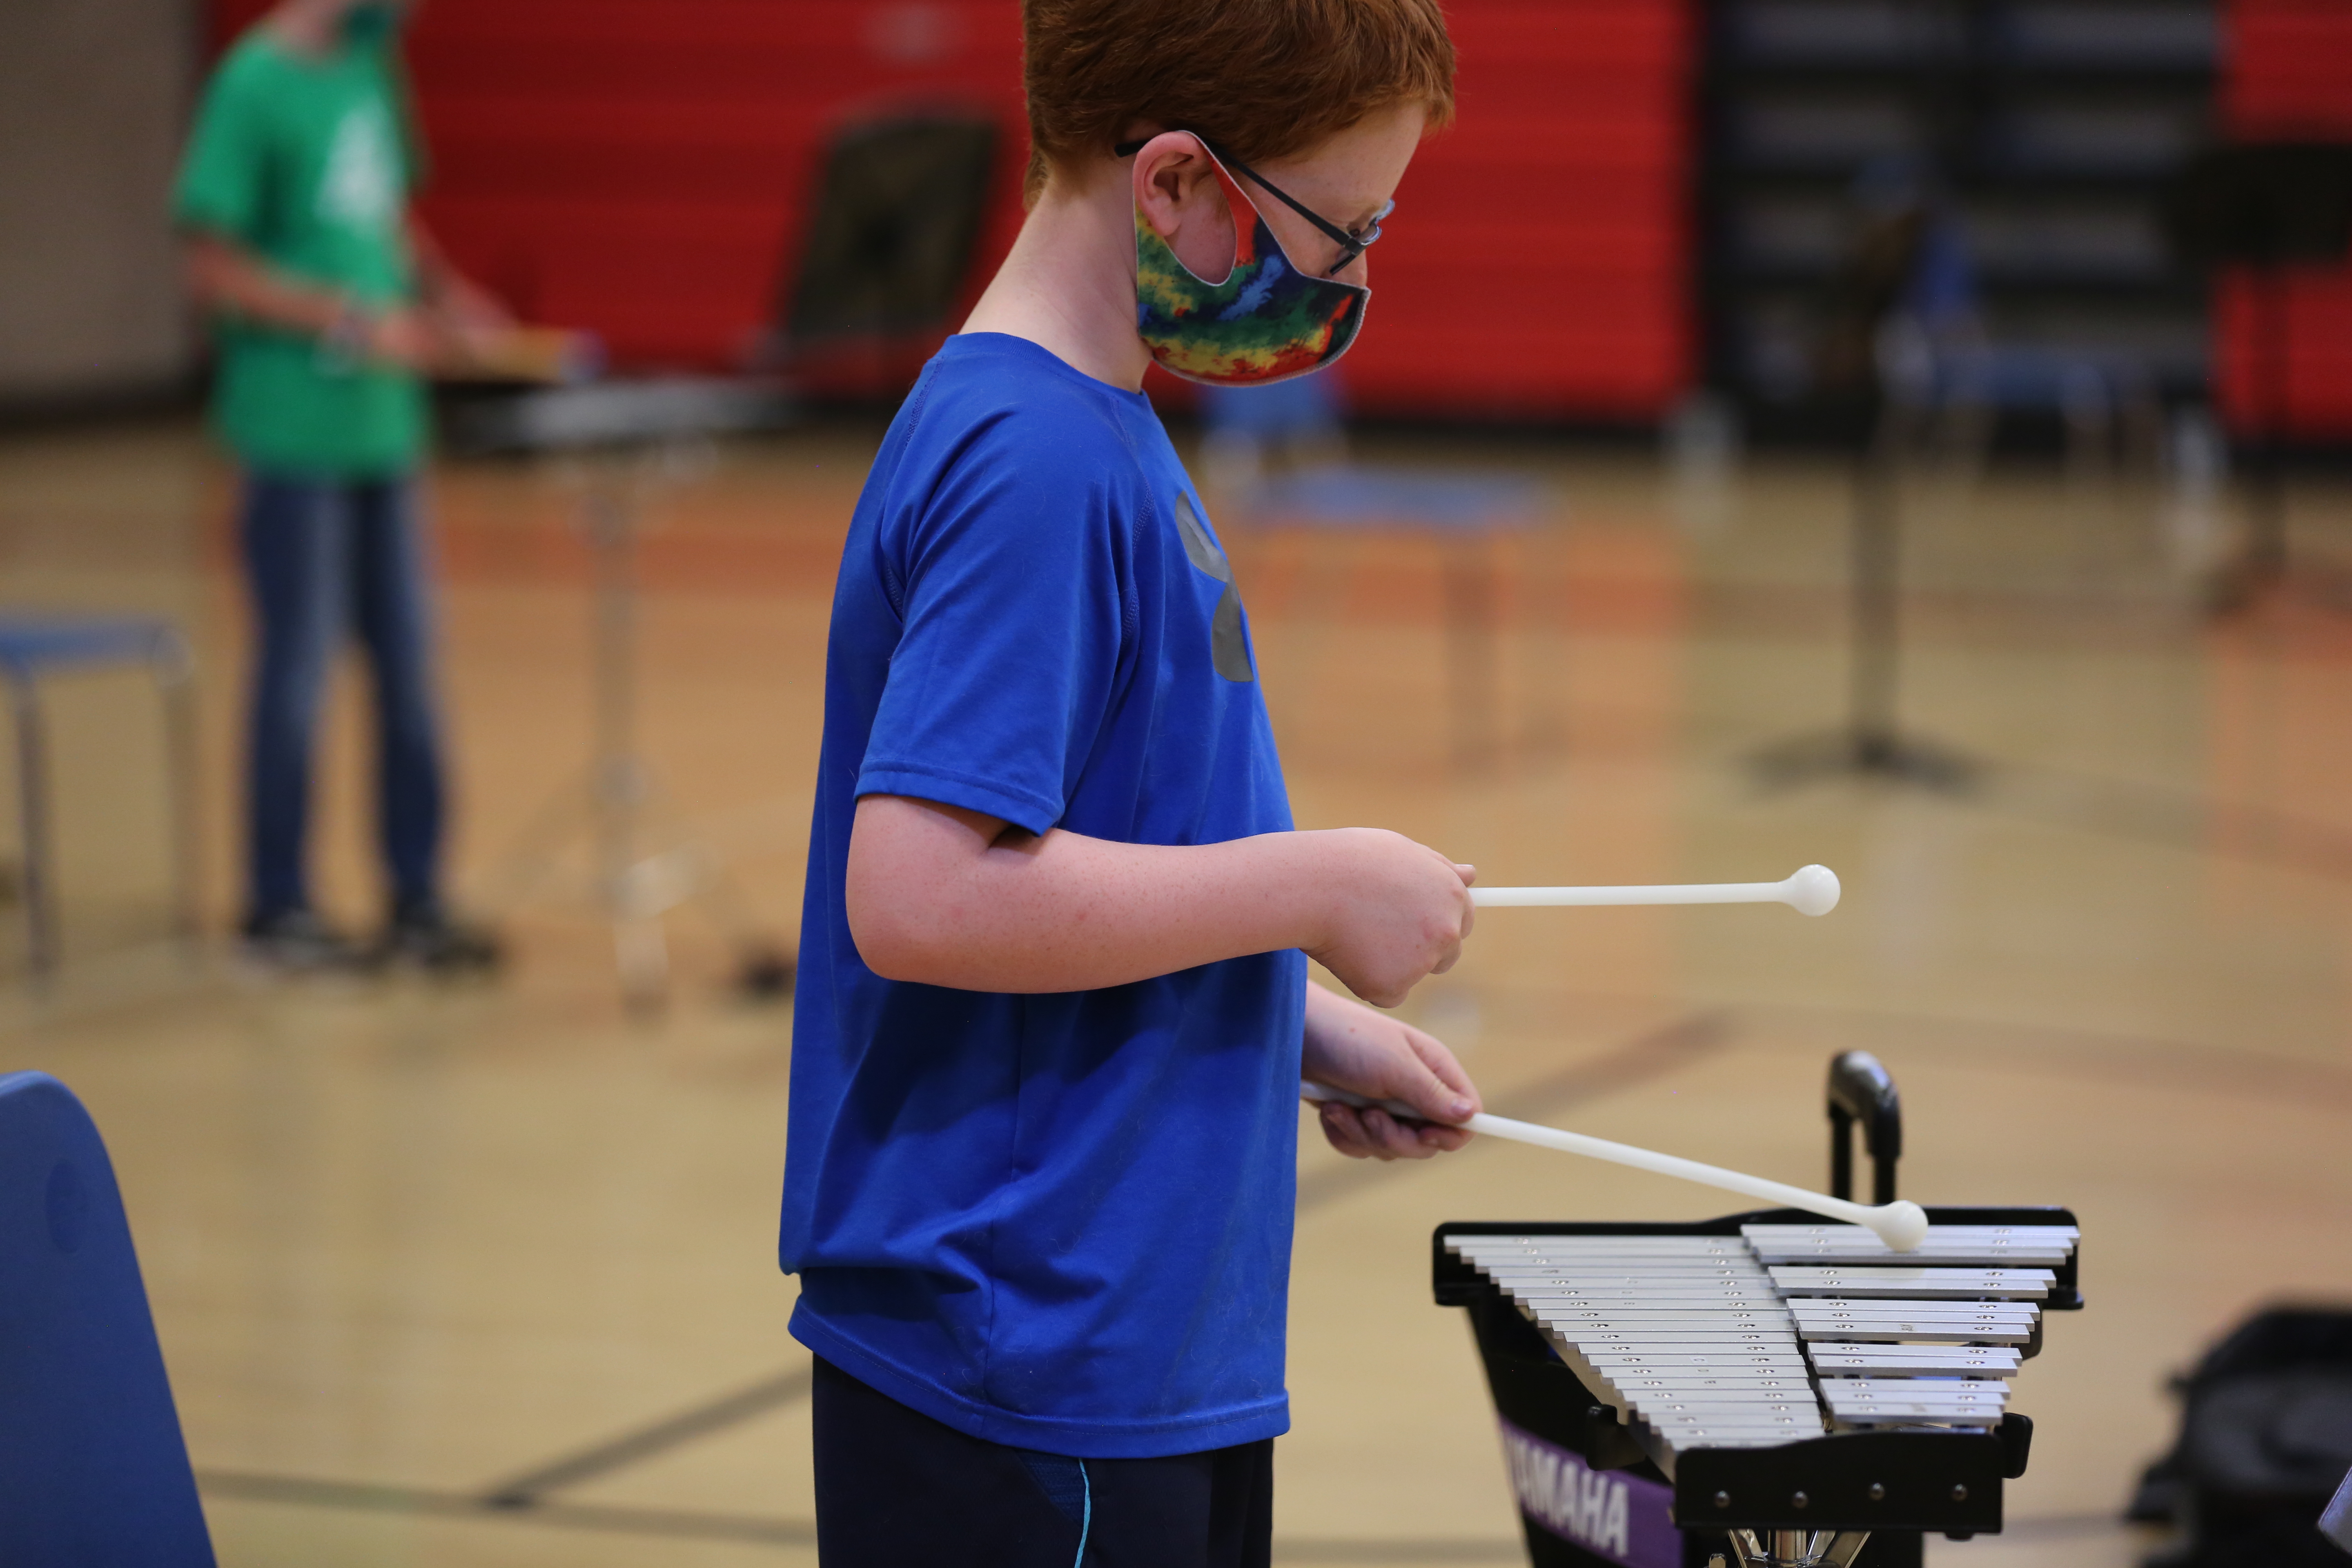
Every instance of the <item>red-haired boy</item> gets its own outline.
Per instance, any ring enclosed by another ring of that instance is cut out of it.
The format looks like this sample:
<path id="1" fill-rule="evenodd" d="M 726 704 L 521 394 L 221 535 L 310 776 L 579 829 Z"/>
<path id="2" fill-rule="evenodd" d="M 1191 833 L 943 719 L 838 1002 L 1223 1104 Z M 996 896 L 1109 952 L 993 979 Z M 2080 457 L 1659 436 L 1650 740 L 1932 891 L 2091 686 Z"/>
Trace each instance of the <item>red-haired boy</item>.
<path id="1" fill-rule="evenodd" d="M 1388 1006 L 1454 961 L 1471 923 L 1470 868 L 1382 830 L 1294 831 L 1234 576 L 1207 514 L 1139 387 L 1150 363 L 1213 384 L 1244 384 L 1311 371 L 1339 356 L 1364 321 L 1368 247 L 1424 130 L 1450 114 L 1453 55 L 1434 0 L 1029 0 L 1024 11 L 1033 204 L 1020 238 L 971 318 L 927 369 L 893 423 L 858 505 L 836 585 L 796 1014 L 781 1258 L 803 1280 L 793 1331 L 818 1356 L 814 1426 L 820 1554 L 830 1568 L 1262 1565 L 1269 1556 L 1272 1437 L 1287 1427 L 1284 1336 L 1300 1077 L 1413 1106 L 1427 1123 L 1325 1106 L 1325 1136 L 1349 1155 L 1416 1158 L 1461 1146 L 1476 1090 L 1441 1043 L 1307 979 L 1310 955 L 1366 1000 Z"/>

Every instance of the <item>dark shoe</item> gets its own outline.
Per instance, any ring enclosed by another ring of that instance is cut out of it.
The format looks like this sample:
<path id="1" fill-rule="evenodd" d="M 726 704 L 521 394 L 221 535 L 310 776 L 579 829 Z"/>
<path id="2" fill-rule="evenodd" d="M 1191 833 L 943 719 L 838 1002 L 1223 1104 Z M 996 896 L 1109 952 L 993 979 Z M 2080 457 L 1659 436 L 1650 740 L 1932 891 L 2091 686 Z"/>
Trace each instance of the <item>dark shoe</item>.
<path id="1" fill-rule="evenodd" d="M 242 931 L 241 953 L 246 960 L 268 971 L 287 974 L 351 973 L 363 968 L 365 956 L 360 946 L 308 909 L 295 909 L 249 918 Z"/>
<path id="2" fill-rule="evenodd" d="M 494 931 L 454 918 L 439 904 L 412 906 L 396 913 L 385 931 L 376 951 L 379 961 L 388 964 L 407 965 L 436 973 L 482 973 L 498 967 L 503 957 L 502 947 Z"/>
<path id="3" fill-rule="evenodd" d="M 736 978 L 743 996 L 757 1002 L 790 1001 L 793 994 L 796 977 L 796 957 L 777 947 L 761 944 L 746 949 L 741 954 Z"/>

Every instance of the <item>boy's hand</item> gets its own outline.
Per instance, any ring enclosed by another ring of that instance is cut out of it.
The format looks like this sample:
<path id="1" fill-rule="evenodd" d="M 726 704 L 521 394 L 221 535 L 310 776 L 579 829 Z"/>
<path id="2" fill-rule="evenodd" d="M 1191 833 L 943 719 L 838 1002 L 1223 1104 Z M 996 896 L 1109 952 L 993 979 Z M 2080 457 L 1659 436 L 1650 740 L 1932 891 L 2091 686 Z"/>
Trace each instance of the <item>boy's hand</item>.
<path id="1" fill-rule="evenodd" d="M 1449 1123 L 1462 1121 L 1483 1108 L 1477 1091 L 1452 1052 L 1433 1037 L 1311 983 L 1307 986 L 1303 1076 L 1309 1080 L 1364 1096 L 1407 1103 L 1431 1119 L 1425 1125 L 1402 1122 L 1378 1108 L 1359 1109 L 1331 1101 L 1319 1106 L 1325 1137 L 1340 1152 L 1355 1158 L 1420 1159 L 1461 1148 L 1475 1135 Z"/>
<path id="2" fill-rule="evenodd" d="M 415 306 L 399 305 L 373 314 L 366 319 L 362 347 L 368 358 L 380 363 L 421 374 L 434 369 L 446 353 L 444 337 L 430 315 Z"/>
<path id="3" fill-rule="evenodd" d="M 1451 862 L 1438 852 L 1397 834 L 1380 829 L 1350 828 L 1313 833 L 1322 856 L 1319 881 L 1329 896 L 1324 938 L 1305 950 L 1363 999 L 1381 1006 L 1395 1006 L 1424 976 L 1451 969 L 1472 926 L 1475 913 L 1468 892 L 1475 868 Z"/>

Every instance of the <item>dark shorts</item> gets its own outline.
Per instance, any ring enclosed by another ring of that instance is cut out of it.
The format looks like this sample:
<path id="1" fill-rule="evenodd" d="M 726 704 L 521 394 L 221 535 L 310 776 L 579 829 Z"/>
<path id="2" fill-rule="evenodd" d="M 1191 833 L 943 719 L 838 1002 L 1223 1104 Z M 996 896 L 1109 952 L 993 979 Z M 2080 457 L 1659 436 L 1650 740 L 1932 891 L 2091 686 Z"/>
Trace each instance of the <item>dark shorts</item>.
<path id="1" fill-rule="evenodd" d="M 813 1412 L 817 1528 L 822 1568 L 1265 1568 L 1271 1555 L 1272 1439 L 1205 1452 L 1147 1459 L 1076 1459 L 999 1445 L 967 1436 L 887 1398 L 819 1358 L 815 1364 Z"/>

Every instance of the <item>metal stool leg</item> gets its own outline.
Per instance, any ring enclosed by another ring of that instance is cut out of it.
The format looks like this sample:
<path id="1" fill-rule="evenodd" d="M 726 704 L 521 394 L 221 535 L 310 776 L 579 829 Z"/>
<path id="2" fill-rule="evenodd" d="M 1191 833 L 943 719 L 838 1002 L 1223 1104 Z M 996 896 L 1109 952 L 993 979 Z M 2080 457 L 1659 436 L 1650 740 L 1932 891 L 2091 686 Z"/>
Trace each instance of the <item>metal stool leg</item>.
<path id="1" fill-rule="evenodd" d="M 1450 541 L 1444 545 L 1444 583 L 1446 623 L 1447 693 L 1453 720 L 1453 749 L 1455 766 L 1465 772 L 1477 772 L 1496 759 L 1503 748 L 1496 721 L 1498 679 L 1496 569 L 1490 540 Z"/>
<path id="2" fill-rule="evenodd" d="M 20 822 L 28 974 L 37 986 L 45 985 L 55 972 L 58 949 L 50 837 L 45 731 L 35 682 L 28 671 L 11 672 L 10 688 L 18 755 Z"/>
<path id="3" fill-rule="evenodd" d="M 193 958 L 199 931 L 196 800 L 196 721 L 192 658 L 183 638 L 168 633 L 151 662 L 163 706 L 169 779 L 175 933 Z"/>

